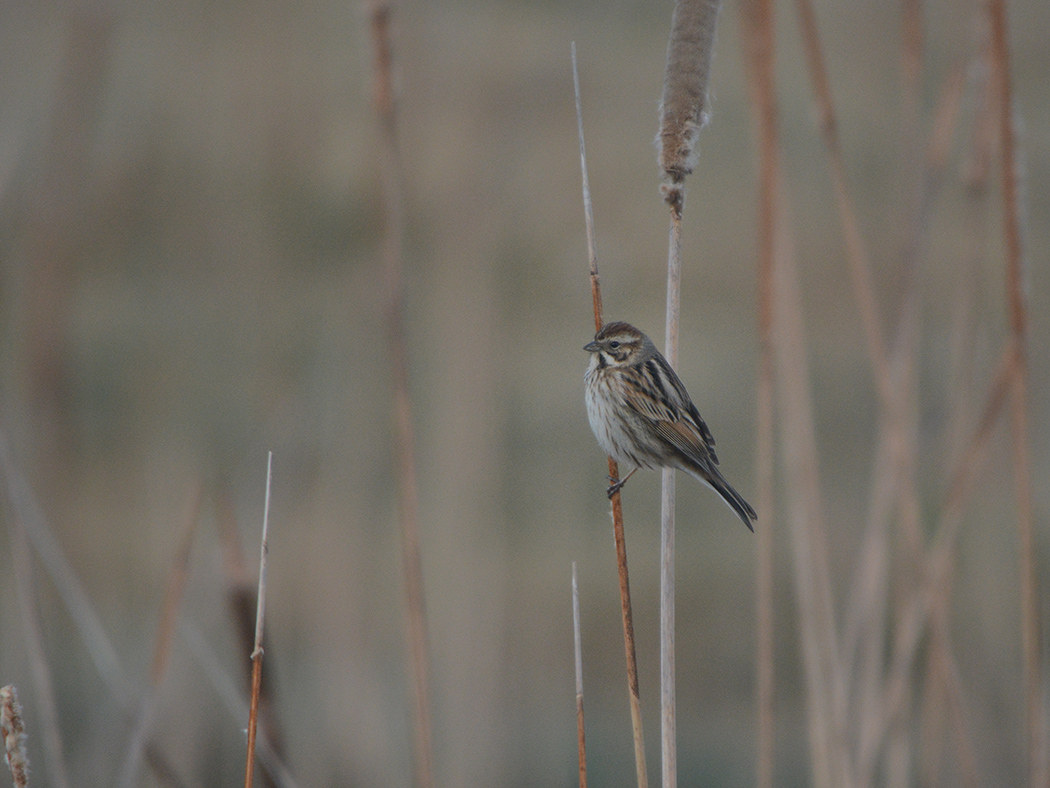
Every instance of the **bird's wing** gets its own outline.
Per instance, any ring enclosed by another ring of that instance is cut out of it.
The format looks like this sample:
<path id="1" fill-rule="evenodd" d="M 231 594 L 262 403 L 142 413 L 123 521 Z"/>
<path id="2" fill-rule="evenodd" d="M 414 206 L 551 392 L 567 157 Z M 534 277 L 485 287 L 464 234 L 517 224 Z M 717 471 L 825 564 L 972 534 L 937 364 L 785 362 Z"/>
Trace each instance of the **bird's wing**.
<path id="1" fill-rule="evenodd" d="M 650 379 L 658 379 L 662 383 L 657 390 L 638 390 L 629 386 L 625 397 L 627 404 L 650 423 L 657 434 L 687 457 L 702 465 L 718 463 L 713 447 L 714 441 L 707 426 L 692 403 L 680 379 L 660 356 L 649 360 L 646 364 Z"/>

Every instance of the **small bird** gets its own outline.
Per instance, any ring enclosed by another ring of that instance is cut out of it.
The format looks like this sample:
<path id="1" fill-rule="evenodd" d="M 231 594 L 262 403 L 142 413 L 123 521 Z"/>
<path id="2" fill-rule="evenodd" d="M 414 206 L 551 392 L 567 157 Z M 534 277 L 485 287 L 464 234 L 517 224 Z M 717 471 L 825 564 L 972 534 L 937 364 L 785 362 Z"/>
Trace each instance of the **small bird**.
<path id="1" fill-rule="evenodd" d="M 638 468 L 652 469 L 669 467 L 685 471 L 717 492 L 753 533 L 754 510 L 720 473 L 713 438 L 679 378 L 648 336 L 626 322 L 612 322 L 604 325 L 584 349 L 592 354 L 585 376 L 585 398 L 590 425 L 602 449 L 617 462 L 632 466 L 631 473 L 608 488 L 608 494 L 611 498 Z"/>

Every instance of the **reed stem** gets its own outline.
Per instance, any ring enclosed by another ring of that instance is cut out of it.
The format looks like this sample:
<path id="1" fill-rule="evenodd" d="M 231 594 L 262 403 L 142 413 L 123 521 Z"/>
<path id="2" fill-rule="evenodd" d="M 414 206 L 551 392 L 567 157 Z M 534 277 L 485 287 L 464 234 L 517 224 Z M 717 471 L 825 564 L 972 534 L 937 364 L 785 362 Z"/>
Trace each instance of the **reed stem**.
<path id="1" fill-rule="evenodd" d="M 648 784 L 634 633 L 622 508 L 621 494 L 618 489 L 611 498 L 612 514 L 620 593 L 629 694 L 638 788 L 647 788 Z M 583 196 L 588 243 L 589 272 L 596 332 L 604 325 L 595 240 L 593 211 L 588 180 L 582 118 L 582 109 L 575 46 L 574 42 L 571 47 L 581 164 Z M 619 479 L 618 465 L 612 457 L 608 457 L 609 480 L 614 486 Z"/>

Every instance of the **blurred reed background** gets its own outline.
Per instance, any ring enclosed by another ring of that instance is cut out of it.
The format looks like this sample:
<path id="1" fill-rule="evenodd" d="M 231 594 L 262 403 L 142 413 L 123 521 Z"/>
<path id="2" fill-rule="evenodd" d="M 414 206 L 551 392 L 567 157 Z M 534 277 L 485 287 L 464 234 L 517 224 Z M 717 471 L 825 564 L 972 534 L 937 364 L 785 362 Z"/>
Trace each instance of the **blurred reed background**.
<path id="1" fill-rule="evenodd" d="M 178 631 L 157 693 L 150 740 L 183 783 L 143 766 L 138 785 L 230 785 L 243 772 L 243 721 L 228 714 L 200 661 L 203 642 L 229 677 L 242 680 L 250 651 L 239 646 L 225 600 L 237 578 L 219 535 L 231 523 L 253 557 L 261 524 L 267 448 L 274 451 L 266 663 L 288 764 L 300 786 L 407 784 L 411 754 L 380 253 L 382 223 L 366 10 L 356 4 L 7 4 L 0 8 L 0 420 L 9 453 L 0 505 L 0 683 L 20 686 L 35 773 L 56 784 L 45 750 L 15 574 L 16 489 L 30 489 L 116 651 L 130 704 L 104 683 L 51 577 L 36 560 L 36 598 L 71 785 L 115 784 L 133 733 L 131 714 L 148 687 L 163 598 L 190 520 L 197 519 Z M 663 319 L 666 209 L 660 201 L 654 144 L 671 4 L 405 3 L 395 8 L 394 35 L 406 196 L 406 307 L 420 479 L 423 568 L 430 636 L 437 785 L 573 785 L 576 777 L 569 563 L 579 561 L 591 781 L 628 786 L 634 774 L 604 460 L 587 427 L 581 386 L 591 322 L 568 45 L 577 42 L 606 319 L 627 319 L 658 337 Z M 926 137 L 951 69 L 967 67 L 954 143 L 923 230 L 916 460 L 923 533 L 931 534 L 960 445 L 976 424 L 1008 328 L 998 178 L 976 203 L 967 187 L 983 31 L 977 3 L 923 6 L 922 71 L 913 106 L 902 88 L 902 9 L 895 4 L 818 4 L 817 9 L 845 159 L 884 322 L 896 320 L 906 277 L 902 259 L 923 152 L 907 141 Z M 755 494 L 757 151 L 735 3 L 722 13 L 714 61 L 712 118 L 687 195 L 679 371 L 716 436 L 724 472 L 749 499 Z M 845 608 L 864 537 L 879 412 L 792 7 L 778 8 L 777 74 L 782 157 L 800 271 L 834 599 Z M 687 480 L 678 486 L 678 769 L 683 785 L 752 785 L 755 767 L 755 543 L 713 495 Z M 1026 785 L 1016 516 L 1008 418 L 1001 417 L 965 513 L 954 563 L 950 624 L 969 735 L 981 784 Z M 1046 90 L 1050 5 L 1028 0 L 1010 6 L 1012 74 L 1023 156 L 1031 330 L 1029 415 L 1038 571 L 1045 575 L 1050 429 L 1046 262 L 1050 245 L 1050 95 Z M 775 537 L 776 784 L 809 785 L 812 778 L 791 555 L 785 530 Z M 624 493 L 642 693 L 650 753 L 657 753 L 658 475 L 635 477 Z M 940 728 L 914 726 L 914 779 L 955 752 Z M 957 378 L 954 341 L 969 335 L 969 378 Z M 948 424 L 960 401 L 970 401 L 957 432 Z"/>

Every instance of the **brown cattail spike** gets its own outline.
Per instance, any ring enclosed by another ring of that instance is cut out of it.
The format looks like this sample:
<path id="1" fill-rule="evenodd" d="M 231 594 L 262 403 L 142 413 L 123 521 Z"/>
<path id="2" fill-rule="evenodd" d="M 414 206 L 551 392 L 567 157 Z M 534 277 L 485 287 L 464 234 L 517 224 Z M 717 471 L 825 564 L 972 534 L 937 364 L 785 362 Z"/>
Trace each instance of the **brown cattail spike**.
<path id="1" fill-rule="evenodd" d="M 0 687 L 0 736 L 3 740 L 6 760 L 12 776 L 14 788 L 28 788 L 28 761 L 25 748 L 25 735 L 21 715 L 21 708 L 14 685 Z"/>
<path id="2" fill-rule="evenodd" d="M 681 184 L 695 166 L 698 153 L 696 145 L 700 130 L 708 120 L 707 97 L 714 36 L 721 0 L 678 0 L 674 8 L 660 112 L 661 118 L 659 137 L 659 162 L 665 182 L 662 188 L 666 201 L 680 211 L 682 198 Z"/>

